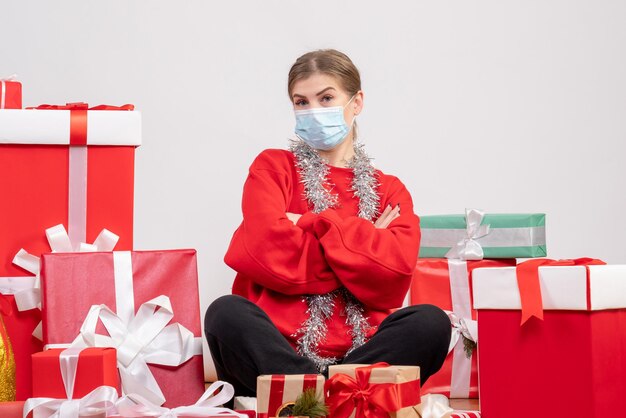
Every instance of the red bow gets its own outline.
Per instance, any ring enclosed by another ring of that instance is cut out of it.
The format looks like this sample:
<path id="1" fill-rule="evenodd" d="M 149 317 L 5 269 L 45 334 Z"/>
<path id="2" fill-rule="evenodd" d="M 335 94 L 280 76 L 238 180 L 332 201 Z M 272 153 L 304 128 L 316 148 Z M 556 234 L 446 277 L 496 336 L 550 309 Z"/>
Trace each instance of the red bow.
<path id="1" fill-rule="evenodd" d="M 65 105 L 55 105 L 43 104 L 36 107 L 29 107 L 26 109 L 49 110 L 127 110 L 131 111 L 134 110 L 134 105 L 130 104 L 126 104 L 121 106 L 101 105 L 89 107 L 87 103 L 83 102 L 77 102 L 73 103 L 68 103 Z"/>
<path id="2" fill-rule="evenodd" d="M 355 379 L 345 374 L 337 374 L 331 377 L 325 384 L 325 391 L 329 394 L 328 399 L 330 414 L 333 418 L 348 418 L 355 409 L 355 418 L 388 418 L 390 412 L 394 412 L 406 407 L 420 404 L 420 383 L 419 379 L 401 383 L 368 383 L 373 368 L 390 367 L 388 363 L 377 363 L 369 366 L 355 368 Z"/>
<path id="3" fill-rule="evenodd" d="M 516 266 L 517 281 L 520 294 L 522 315 L 521 324 L 522 325 L 533 316 L 543 320 L 543 305 L 538 272 L 539 266 L 549 266 L 602 265 L 606 263 L 599 259 L 585 258 L 579 258 L 577 259 L 562 260 L 542 259 L 534 259 L 523 262 Z"/>

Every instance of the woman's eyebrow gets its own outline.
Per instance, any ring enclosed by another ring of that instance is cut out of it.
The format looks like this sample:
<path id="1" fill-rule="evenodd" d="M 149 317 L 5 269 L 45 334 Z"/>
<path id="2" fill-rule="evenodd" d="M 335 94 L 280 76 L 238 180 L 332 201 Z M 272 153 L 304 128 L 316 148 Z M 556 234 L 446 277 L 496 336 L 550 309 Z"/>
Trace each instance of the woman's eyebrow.
<path id="1" fill-rule="evenodd" d="M 327 87 L 321 91 L 316 94 L 318 96 L 329 90 L 334 90 L 334 87 L 330 86 L 328 87 Z"/>
<path id="2" fill-rule="evenodd" d="M 329 90 L 335 90 L 334 87 L 330 86 L 324 89 L 316 94 L 316 96 L 318 96 Z M 306 96 L 300 94 L 294 93 L 293 95 L 294 99 L 296 97 L 302 98 L 306 98 Z"/>

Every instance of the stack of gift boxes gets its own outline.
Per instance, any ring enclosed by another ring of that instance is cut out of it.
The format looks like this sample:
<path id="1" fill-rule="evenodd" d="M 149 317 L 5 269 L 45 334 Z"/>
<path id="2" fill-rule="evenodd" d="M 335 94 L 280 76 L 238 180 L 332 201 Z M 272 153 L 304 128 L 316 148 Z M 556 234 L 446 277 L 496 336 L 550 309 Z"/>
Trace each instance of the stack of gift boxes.
<path id="1" fill-rule="evenodd" d="M 465 215 L 425 216 L 421 218 L 422 245 L 410 292 L 411 304 L 432 303 L 447 311 L 452 323 L 452 338 L 449 354 L 442 369 L 430 378 L 422 389 L 423 393 L 440 394 L 453 398 L 480 398 L 480 411 L 485 418 L 538 416 L 573 417 L 604 417 L 622 405 L 626 368 L 626 265 L 606 265 L 603 261 L 589 258 L 551 260 L 546 258 L 545 216 L 541 214 L 506 215 L 502 214 L 485 214 L 476 210 L 467 210 Z"/>
<path id="2" fill-rule="evenodd" d="M 133 251 L 134 150 L 141 144 L 141 115 L 132 105 L 91 107 L 83 103 L 22 109 L 20 82 L 5 78 L 0 85 L 0 192 L 5 202 L 0 207 L 0 352 L 2 356 L 0 395 L 3 401 L 25 401 L 24 416 L 46 417 L 58 413 L 60 417 L 99 413 L 103 416 L 139 415 L 156 416 L 181 407 L 191 414 L 245 416 L 218 407 L 232 388 L 225 383 L 205 390 L 201 345 L 201 331 L 196 254 L 193 250 Z M 7 416 L 16 406 L 11 403 L 0 403 L 0 416 Z"/>
<path id="3" fill-rule="evenodd" d="M 232 385 L 218 381 L 205 390 L 202 363 L 196 255 L 193 250 L 133 251 L 134 152 L 141 140 L 141 117 L 132 105 L 90 107 L 82 103 L 21 109 L 21 85 L 13 79 L 0 80 L 0 191 L 6 202 L 0 206 L 0 389 L 1 400 L 25 400 L 24 417 L 33 412 L 35 417 L 92 415 L 109 416 L 248 416 L 220 407 L 234 396 Z M 546 260 L 545 218 L 544 214 L 496 215 L 469 209 L 463 216 L 422 216 L 422 245 L 410 292 L 411 304 L 433 303 L 446 311 L 451 321 L 452 339 L 445 365 L 420 389 L 419 367 L 387 364 L 330 366 L 328 381 L 320 375 L 259 376 L 255 412 L 259 418 L 293 415 L 294 403 L 306 391 L 329 408 L 329 417 L 346 418 L 355 416 L 388 417 L 527 417 L 541 411 L 541 416 L 609 416 L 610 411 L 619 410 L 626 380 L 626 266 L 608 265 L 594 259 Z M 449 406 L 448 398 L 479 398 L 481 411 L 454 412 Z M 15 405 L 0 403 L 0 415 L 7 416 Z"/>

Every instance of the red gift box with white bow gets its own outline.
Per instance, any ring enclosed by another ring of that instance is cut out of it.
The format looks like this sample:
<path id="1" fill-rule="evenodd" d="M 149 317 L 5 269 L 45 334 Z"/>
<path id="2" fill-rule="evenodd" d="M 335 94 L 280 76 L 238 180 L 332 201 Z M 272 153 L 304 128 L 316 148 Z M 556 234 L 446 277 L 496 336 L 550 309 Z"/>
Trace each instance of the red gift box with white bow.
<path id="1" fill-rule="evenodd" d="M 39 269 L 38 256 L 42 253 L 60 249 L 51 248 L 44 231 L 51 226 L 62 224 L 69 231 L 70 245 L 64 251 L 78 250 L 82 241 L 92 243 L 105 227 L 120 236 L 116 249 L 132 250 L 133 233 L 134 154 L 141 141 L 141 114 L 128 106 L 115 110 L 89 110 L 85 104 L 73 104 L 64 109 L 8 109 L 0 111 L 0 194 L 6 203 L 0 206 L 0 293 L 25 301 L 18 307 L 13 300 L 13 314 L 4 318 L 14 350 L 17 369 L 17 400 L 23 400 L 30 396 L 31 384 L 31 354 L 42 350 L 41 342 L 31 335 L 42 317 L 37 307 L 36 275 Z M 22 252 L 15 265 L 13 259 L 22 248 L 30 254 Z"/>
<path id="2" fill-rule="evenodd" d="M 201 329 L 196 258 L 196 250 L 165 250 L 161 251 L 128 251 L 44 254 L 42 258 L 42 295 L 43 339 L 47 347 L 53 348 L 97 346 L 95 347 L 117 347 L 117 358 L 123 392 L 138 394 L 155 404 L 170 407 L 193 404 L 204 392 L 204 380 L 201 341 Z"/>
<path id="3" fill-rule="evenodd" d="M 514 267 L 479 269 L 473 271 L 473 305 L 478 311 L 478 318 L 481 413 L 487 417 L 519 418 L 528 416 L 528 411 L 510 406 L 525 404 L 530 400 L 535 411 L 541 411 L 541 416 L 570 416 L 596 418 L 614 415 L 614 411 L 626 406 L 623 395 L 626 391 L 626 300 L 626 265 L 598 265 L 599 260 L 579 259 L 553 262 L 549 260 L 531 260 Z"/>
<path id="4" fill-rule="evenodd" d="M 422 393 L 442 394 L 450 398 L 478 398 L 478 383 L 479 379 L 478 356 L 470 346 L 479 347 L 476 332 L 476 311 L 472 308 L 471 291 L 472 272 L 477 268 L 499 267 L 515 265 L 516 261 L 511 259 L 468 261 L 433 258 L 422 258 L 417 261 L 411 284 L 410 297 L 410 304 L 432 304 L 446 311 L 452 322 L 452 337 L 448 355 L 441 369 L 430 377 L 422 387 Z M 466 345 L 470 340 L 472 345 Z"/>

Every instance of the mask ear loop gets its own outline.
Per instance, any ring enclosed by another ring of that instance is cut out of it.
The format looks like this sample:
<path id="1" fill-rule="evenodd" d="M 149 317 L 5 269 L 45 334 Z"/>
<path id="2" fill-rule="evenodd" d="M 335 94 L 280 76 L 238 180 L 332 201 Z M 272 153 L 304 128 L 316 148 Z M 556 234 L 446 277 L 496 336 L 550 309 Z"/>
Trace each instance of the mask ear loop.
<path id="1" fill-rule="evenodd" d="M 354 129 L 353 138 L 353 142 L 355 145 L 358 141 L 358 136 L 356 135 L 357 131 L 356 133 L 355 123 L 357 115 L 355 114 L 354 113 L 350 126 L 350 130 Z M 360 90 L 356 92 L 344 106 L 344 109 L 348 106 L 360 91 Z"/>

